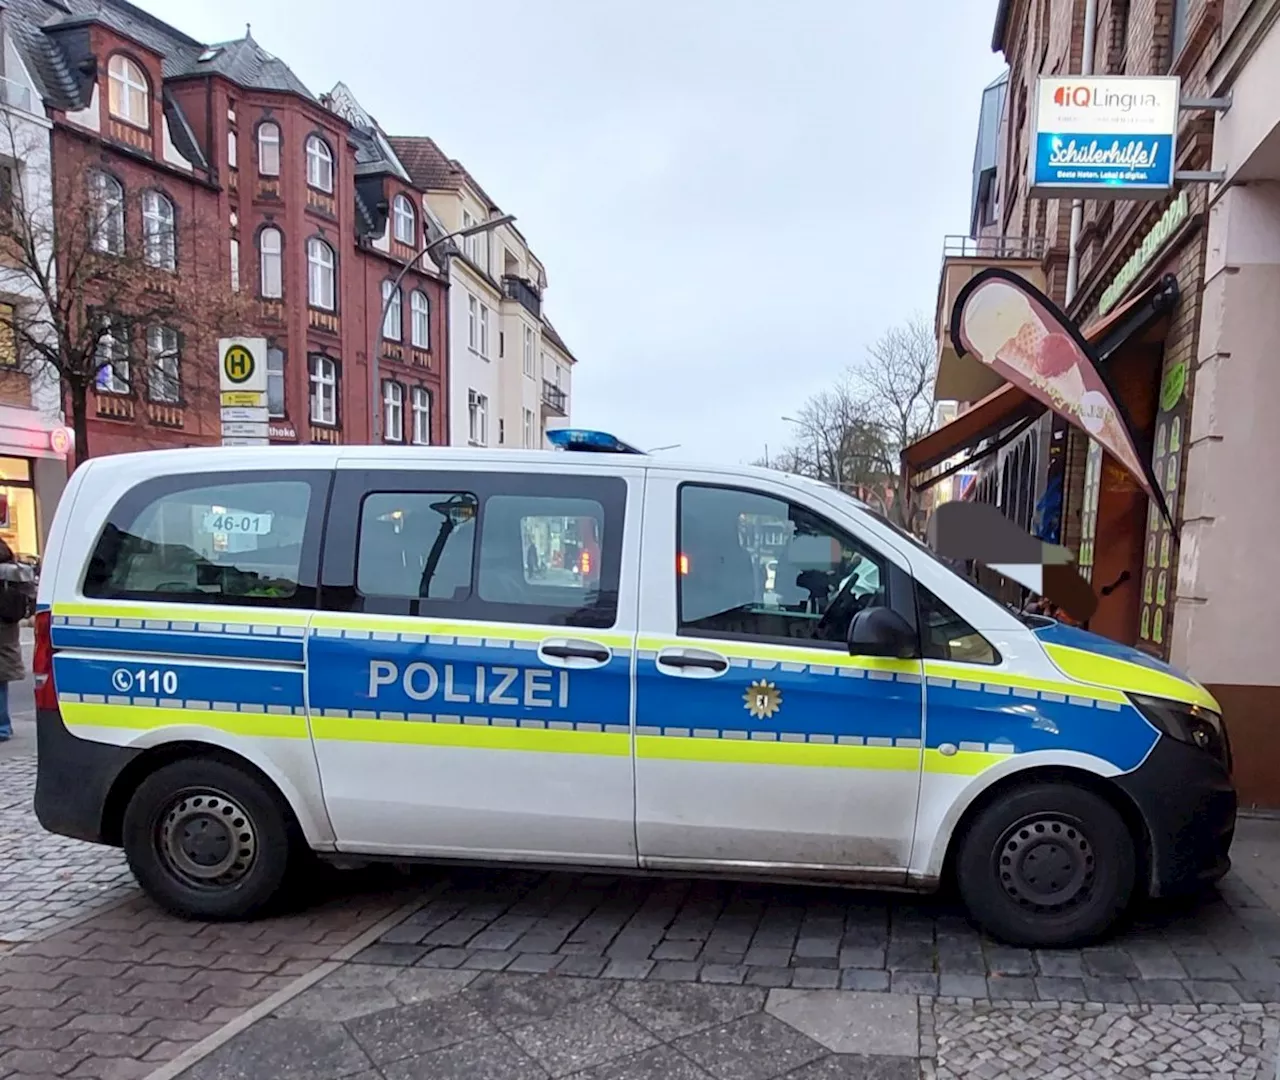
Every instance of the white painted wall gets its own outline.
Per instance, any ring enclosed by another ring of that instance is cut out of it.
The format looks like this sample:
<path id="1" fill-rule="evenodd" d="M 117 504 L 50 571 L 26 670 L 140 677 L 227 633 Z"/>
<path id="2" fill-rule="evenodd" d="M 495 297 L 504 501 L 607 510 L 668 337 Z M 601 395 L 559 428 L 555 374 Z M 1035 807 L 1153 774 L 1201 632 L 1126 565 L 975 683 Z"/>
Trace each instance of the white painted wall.
<path id="1" fill-rule="evenodd" d="M 51 128 L 35 85 L 11 40 L 6 35 L 4 60 L 5 86 L 0 98 L 0 157 L 16 165 L 23 203 L 22 213 L 32 219 L 40 236 L 52 237 L 53 199 L 50 135 Z M 32 427 L 43 429 L 62 423 L 60 388 L 53 372 L 32 376 L 32 408 L 40 415 L 32 418 Z M 0 293 L 6 301 L 44 306 L 43 296 L 23 271 L 0 266 Z M 51 253 L 47 244 L 41 254 L 41 262 L 53 269 Z"/>

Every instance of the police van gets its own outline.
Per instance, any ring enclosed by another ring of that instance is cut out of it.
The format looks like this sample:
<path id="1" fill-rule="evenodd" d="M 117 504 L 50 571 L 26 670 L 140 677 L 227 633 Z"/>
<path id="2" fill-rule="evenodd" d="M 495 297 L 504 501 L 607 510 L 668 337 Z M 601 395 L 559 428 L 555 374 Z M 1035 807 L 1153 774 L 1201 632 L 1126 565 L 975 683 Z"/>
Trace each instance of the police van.
<path id="1" fill-rule="evenodd" d="M 1014 943 L 1057 946 L 1102 935 L 1137 896 L 1189 890 L 1225 874 L 1237 807 L 1219 704 L 1197 683 L 1137 650 L 1001 605 L 859 500 L 818 482 L 759 469 L 673 464 L 598 432 L 555 432 L 561 452 L 371 447 L 222 448 L 148 452 L 91 460 L 72 474 L 50 534 L 37 611 L 38 817 L 51 832 L 122 847 L 140 884 L 163 907 L 193 918 L 245 918 L 270 904 L 300 858 L 464 860 L 795 879 L 928 891 L 952 879 L 975 922 Z"/>

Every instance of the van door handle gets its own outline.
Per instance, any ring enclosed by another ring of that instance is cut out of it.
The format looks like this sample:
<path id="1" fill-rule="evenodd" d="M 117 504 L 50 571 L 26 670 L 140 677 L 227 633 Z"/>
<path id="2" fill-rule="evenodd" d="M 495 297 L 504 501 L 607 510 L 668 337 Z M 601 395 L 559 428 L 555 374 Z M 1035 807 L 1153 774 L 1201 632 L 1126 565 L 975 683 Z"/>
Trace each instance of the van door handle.
<path id="1" fill-rule="evenodd" d="M 611 660 L 612 652 L 606 647 L 595 642 L 571 639 L 551 639 L 541 643 L 538 650 L 539 656 L 545 662 L 554 666 L 582 668 L 602 666 Z"/>
<path id="2" fill-rule="evenodd" d="M 729 669 L 729 661 L 719 654 L 706 650 L 690 649 L 668 649 L 660 651 L 656 660 L 658 668 L 668 674 L 707 678 L 720 675 Z"/>

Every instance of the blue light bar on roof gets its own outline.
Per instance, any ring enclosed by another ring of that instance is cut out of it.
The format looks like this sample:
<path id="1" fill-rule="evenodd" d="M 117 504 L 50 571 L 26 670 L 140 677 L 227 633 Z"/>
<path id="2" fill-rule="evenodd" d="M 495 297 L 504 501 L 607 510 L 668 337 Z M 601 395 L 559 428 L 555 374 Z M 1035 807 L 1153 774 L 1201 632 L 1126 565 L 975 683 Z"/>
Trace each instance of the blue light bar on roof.
<path id="1" fill-rule="evenodd" d="M 583 429 L 560 428 L 548 431 L 545 436 L 553 446 L 561 450 L 606 453 L 643 454 L 642 451 L 605 432 Z"/>

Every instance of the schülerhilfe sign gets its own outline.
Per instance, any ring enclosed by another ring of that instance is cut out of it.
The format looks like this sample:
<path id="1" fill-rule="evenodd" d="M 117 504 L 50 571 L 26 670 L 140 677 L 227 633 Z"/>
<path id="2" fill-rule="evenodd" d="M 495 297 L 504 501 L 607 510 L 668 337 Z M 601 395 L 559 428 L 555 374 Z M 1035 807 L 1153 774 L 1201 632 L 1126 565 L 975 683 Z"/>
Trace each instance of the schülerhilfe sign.
<path id="1" fill-rule="evenodd" d="M 1143 77 L 1041 76 L 1037 81 L 1029 162 L 1031 194 L 1051 197 L 1072 196 L 1100 199 L 1159 198 L 1173 186 L 1180 96 L 1179 77 Z"/>

